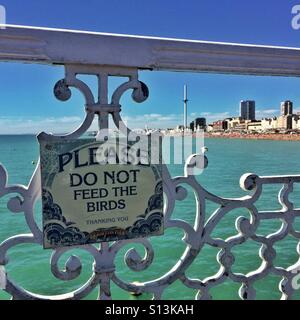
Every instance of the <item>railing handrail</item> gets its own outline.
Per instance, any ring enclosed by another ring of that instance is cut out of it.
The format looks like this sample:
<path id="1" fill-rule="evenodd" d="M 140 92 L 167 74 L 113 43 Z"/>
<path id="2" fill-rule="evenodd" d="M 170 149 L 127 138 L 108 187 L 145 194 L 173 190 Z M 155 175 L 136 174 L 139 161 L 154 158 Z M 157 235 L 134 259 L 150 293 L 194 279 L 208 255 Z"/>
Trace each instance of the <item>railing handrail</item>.
<path id="1" fill-rule="evenodd" d="M 61 65 L 74 64 L 100 66 L 111 66 L 142 69 L 173 71 L 204 72 L 261 75 L 272 76 L 300 76 L 300 49 L 298 48 L 215 42 L 127 35 L 70 30 L 10 25 L 1 26 L 0 33 L 0 61 L 21 61 L 29 63 L 59 64 Z"/>

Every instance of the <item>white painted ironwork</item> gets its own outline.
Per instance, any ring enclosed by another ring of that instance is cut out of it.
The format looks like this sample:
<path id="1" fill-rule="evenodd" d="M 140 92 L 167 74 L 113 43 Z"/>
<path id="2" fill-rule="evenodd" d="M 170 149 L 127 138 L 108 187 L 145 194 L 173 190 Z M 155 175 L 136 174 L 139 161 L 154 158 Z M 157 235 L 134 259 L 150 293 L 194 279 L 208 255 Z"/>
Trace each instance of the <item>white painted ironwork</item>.
<path id="1" fill-rule="evenodd" d="M 180 39 L 176 39 L 89 32 L 9 25 L 0 30 L 0 61 L 24 61 L 28 63 L 61 64 L 59 65 L 73 64 L 86 65 L 130 67 L 141 69 L 175 71 L 206 72 L 265 75 L 292 76 L 300 76 L 300 48 L 295 48 L 227 43 Z"/>
<path id="2" fill-rule="evenodd" d="M 254 286 L 257 281 L 272 274 L 282 277 L 279 287 L 283 299 L 290 299 L 295 291 L 293 284 L 296 275 L 300 273 L 300 259 L 296 264 L 286 268 L 276 267 L 273 262 L 276 256 L 275 243 L 290 235 L 299 240 L 300 232 L 294 229 L 294 220 L 300 216 L 300 210 L 295 208 L 288 198 L 293 189 L 293 185 L 300 182 L 300 176 L 258 176 L 254 174 L 247 174 L 241 177 L 240 185 L 244 190 L 249 191 L 249 195 L 241 198 L 222 198 L 211 193 L 201 186 L 193 173 L 196 164 L 202 163 L 205 168 L 209 162 L 204 154 L 190 156 L 185 165 L 183 176 L 172 178 L 165 165 L 163 175 L 166 204 L 164 210 L 165 228 L 180 228 L 185 234 L 183 241 L 186 247 L 183 254 L 175 265 L 160 278 L 142 283 L 126 281 L 118 277 L 115 262 L 116 254 L 127 244 L 140 243 L 144 248 L 146 255 L 142 258 L 135 249 L 130 249 L 123 258 L 130 269 L 137 272 L 147 269 L 152 263 L 155 253 L 149 239 L 126 240 L 96 245 L 77 246 L 78 248 L 89 253 L 94 259 L 92 274 L 85 284 L 74 291 L 64 295 L 46 296 L 30 292 L 16 283 L 7 270 L 9 249 L 24 243 L 31 243 L 42 246 L 42 233 L 35 219 L 34 212 L 35 203 L 41 197 L 40 178 L 40 169 L 38 164 L 28 185 L 7 185 L 8 175 L 4 167 L 0 165 L 0 198 L 12 194 L 6 205 L 10 211 L 16 213 L 23 213 L 31 233 L 16 235 L 0 243 L 0 287 L 16 299 L 80 299 L 86 297 L 94 288 L 99 288 L 98 299 L 111 299 L 110 286 L 112 282 L 125 291 L 138 294 L 146 292 L 152 294 L 154 299 L 160 299 L 165 289 L 179 279 L 185 287 L 197 290 L 196 299 L 211 299 L 211 289 L 229 279 L 240 284 L 239 296 L 243 299 L 254 299 L 256 295 Z M 138 66 L 130 67 L 126 61 L 122 64 L 120 56 L 112 66 L 104 67 L 100 56 L 98 65 L 89 65 L 97 59 L 95 54 L 90 55 L 85 51 L 76 64 L 65 64 L 65 78 L 57 82 L 54 89 L 55 97 L 64 102 L 71 97 L 71 88 L 77 89 L 84 95 L 86 116 L 82 123 L 75 131 L 65 135 L 52 135 L 45 133 L 40 134 L 48 139 L 63 141 L 70 138 L 78 138 L 88 130 L 93 120 L 97 116 L 99 120 L 99 129 L 108 128 L 108 119 L 110 115 L 116 126 L 126 134 L 129 130 L 123 122 L 120 113 L 120 98 L 125 91 L 132 90 L 132 98 L 137 102 L 142 102 L 147 99 L 149 93 L 146 85 L 138 80 Z M 0 42 L 7 36 L 7 57 L 4 53 L 5 47 L 0 49 L 0 56 L 4 59 L 24 60 L 24 47 L 29 41 L 35 45 L 28 48 L 28 60 L 41 62 L 43 56 L 47 62 L 53 62 L 48 54 L 64 57 L 62 52 L 56 52 L 58 37 L 60 41 L 66 37 L 75 37 L 83 47 L 95 37 L 99 37 L 100 45 L 103 50 L 111 49 L 114 36 L 94 35 L 34 29 L 30 41 L 25 36 L 29 29 L 15 27 L 6 29 L 5 33 L 0 33 Z M 219 249 L 217 260 L 219 264 L 219 272 L 205 279 L 192 279 L 187 276 L 186 272 L 201 252 L 205 244 Z M 235 259 L 233 249 L 251 239 L 261 246 L 259 254 L 261 261 L 260 267 L 246 274 L 232 272 Z M 63 281 L 75 279 L 81 274 L 82 264 L 79 257 L 70 255 L 62 271 L 58 265 L 61 257 L 72 249 L 67 247 L 54 250 L 51 259 L 51 270 L 54 276 Z M 269 74 L 300 75 L 300 62 L 299 49 L 268 49 L 260 47 L 253 47 L 253 51 L 269 52 L 278 63 L 277 54 L 283 59 L 293 56 L 292 61 L 299 66 L 292 71 L 287 64 L 280 64 Z M 240 217 L 236 220 L 236 230 L 231 237 L 225 240 L 213 237 L 212 233 L 224 217 L 233 210 L 240 208 L 249 210 L 250 218 Z M 283 185 L 278 197 L 282 209 L 275 211 L 259 211 L 255 205 L 262 193 L 262 187 L 267 184 L 278 184 Z M 194 225 L 172 216 L 176 201 L 183 201 L 187 196 L 188 192 L 185 186 L 193 188 L 196 203 Z M 278 219 L 281 223 L 280 230 L 267 236 L 259 235 L 257 229 L 261 222 L 268 219 Z M 99 98 L 95 98 L 87 84 L 77 78 L 78 74 L 97 75 L 99 85 Z M 111 75 L 127 77 L 127 81 L 116 89 L 109 102 L 108 97 L 108 79 Z M 172 59 L 172 53 L 168 47 L 173 40 L 149 40 L 167 44 L 164 59 L 165 67 Z M 142 42 L 142 53 L 146 46 L 150 52 L 154 48 L 148 45 L 148 40 L 125 37 L 125 42 Z M 206 201 L 214 202 L 218 207 L 211 216 L 207 218 Z M 244 47 L 232 47 L 231 55 L 240 54 L 244 50 L 245 57 L 248 49 Z M 258 62 L 254 68 L 255 73 L 268 73 L 266 68 Z M 36 38 L 41 34 L 47 33 L 48 42 Z M 191 46 L 197 46 L 205 51 L 206 45 L 190 42 Z M 130 60 L 140 62 L 140 56 L 137 52 Z M 129 44 L 129 51 L 124 56 L 129 59 L 132 48 Z M 245 74 L 250 69 L 241 67 Z M 20 44 L 19 59 L 16 52 Z M 205 161 L 196 161 L 200 156 Z M 73 52 L 64 56 L 70 58 Z M 176 46 L 182 42 L 175 40 Z M 297 250 L 300 256 L 300 244 Z M 106 47 L 105 42 L 106 36 L 108 42 Z M 222 71 L 220 67 L 214 71 Z M 212 48 L 218 45 L 208 45 Z M 250 49 L 249 56 L 253 58 Z M 65 63 L 61 60 L 56 62 Z"/>

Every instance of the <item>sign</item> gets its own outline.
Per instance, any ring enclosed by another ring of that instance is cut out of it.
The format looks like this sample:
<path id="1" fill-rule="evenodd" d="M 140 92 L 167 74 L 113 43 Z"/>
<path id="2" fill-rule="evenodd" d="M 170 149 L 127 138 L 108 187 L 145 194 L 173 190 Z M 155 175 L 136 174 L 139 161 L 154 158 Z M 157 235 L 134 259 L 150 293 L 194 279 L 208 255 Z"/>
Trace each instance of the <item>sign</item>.
<path id="1" fill-rule="evenodd" d="M 161 162 L 157 164 L 145 164 L 140 161 L 136 164 L 131 163 L 128 159 L 122 165 L 123 158 L 120 150 L 127 151 L 134 147 L 133 143 L 123 146 L 118 142 L 117 147 L 104 142 L 93 139 L 79 139 L 59 142 L 40 141 L 41 174 L 42 190 L 43 222 L 44 248 L 53 248 L 63 246 L 80 245 L 92 243 L 144 237 L 163 234 L 163 196 Z M 113 148 L 117 160 L 114 164 L 110 162 L 108 156 Z M 148 161 L 151 153 L 147 152 Z"/>

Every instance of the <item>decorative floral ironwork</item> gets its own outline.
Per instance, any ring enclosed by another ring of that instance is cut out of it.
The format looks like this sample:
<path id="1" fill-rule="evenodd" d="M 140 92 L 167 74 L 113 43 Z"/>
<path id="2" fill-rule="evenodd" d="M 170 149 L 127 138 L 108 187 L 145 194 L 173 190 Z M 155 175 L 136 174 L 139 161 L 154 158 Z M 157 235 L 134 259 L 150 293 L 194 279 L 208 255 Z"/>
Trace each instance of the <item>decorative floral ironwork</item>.
<path id="1" fill-rule="evenodd" d="M 196 299 L 211 299 L 211 288 L 221 284 L 229 279 L 240 284 L 239 296 L 243 299 L 254 299 L 256 295 L 254 286 L 255 282 L 272 274 L 282 277 L 279 287 L 283 299 L 290 299 L 295 291 L 292 284 L 293 279 L 300 269 L 300 260 L 295 264 L 287 268 L 278 267 L 273 264 L 276 254 L 274 246 L 277 242 L 290 235 L 297 239 L 300 239 L 300 232 L 295 230 L 294 225 L 295 218 L 300 216 L 300 209 L 296 209 L 288 198 L 293 189 L 293 185 L 300 182 L 300 176 L 275 176 L 261 177 L 254 174 L 247 174 L 241 177 L 240 186 L 253 194 L 240 198 L 231 199 L 219 197 L 209 192 L 198 183 L 193 172 L 197 164 L 202 163 L 205 168 L 208 162 L 206 155 L 190 155 L 186 163 L 183 176 L 172 178 L 166 166 L 163 166 L 163 186 L 166 202 L 164 210 L 165 228 L 178 228 L 183 230 L 185 234 L 183 240 L 186 246 L 185 251 L 176 264 L 160 278 L 142 283 L 123 281 L 116 273 L 115 259 L 117 254 L 125 245 L 137 243 L 144 247 L 145 256 L 141 257 L 135 249 L 130 249 L 125 256 L 126 265 L 133 271 L 146 270 L 153 261 L 154 251 L 148 238 L 103 243 L 98 246 L 92 245 L 77 246 L 77 248 L 89 253 L 94 259 L 92 274 L 85 284 L 76 290 L 67 294 L 54 296 L 39 295 L 28 291 L 13 281 L 5 268 L 8 263 L 7 252 L 16 245 L 26 243 L 34 243 L 41 246 L 43 235 L 34 218 L 34 205 L 41 195 L 39 163 L 28 186 L 16 185 L 7 185 L 7 173 L 4 167 L 0 165 L 0 197 L 11 194 L 19 195 L 10 199 L 7 204 L 9 210 L 13 212 L 23 212 L 31 233 L 14 236 L 0 243 L 0 286 L 15 299 L 80 299 L 86 297 L 94 288 L 99 287 L 99 299 L 111 299 L 110 285 L 112 281 L 121 289 L 139 294 L 144 292 L 151 293 L 155 299 L 160 299 L 165 289 L 179 279 L 186 287 L 197 290 Z M 137 70 L 93 69 L 81 71 L 80 66 L 66 66 L 66 78 L 56 84 L 54 91 L 57 98 L 64 101 L 71 97 L 70 87 L 75 87 L 83 93 L 86 101 L 86 116 L 81 126 L 68 135 L 58 136 L 41 133 L 54 140 L 61 140 L 80 137 L 90 127 L 95 115 L 99 115 L 99 128 L 108 128 L 108 116 L 111 115 L 117 127 L 126 134 L 129 130 L 123 122 L 120 115 L 120 98 L 126 90 L 133 89 L 132 99 L 142 103 L 149 95 L 148 88 L 137 78 Z M 233 249 L 251 239 L 261 246 L 259 254 L 261 261 L 260 267 L 246 274 L 236 273 L 231 269 L 235 260 Z M 205 279 L 192 279 L 187 276 L 187 270 L 201 252 L 205 244 L 219 249 L 217 260 L 220 266 L 217 273 Z M 53 275 L 61 280 L 73 280 L 81 274 L 82 264 L 78 257 L 71 255 L 67 261 L 64 270 L 60 270 L 58 264 L 61 257 L 72 248 L 64 247 L 53 250 L 50 263 Z M 236 221 L 237 234 L 225 240 L 213 237 L 213 232 L 219 223 L 228 213 L 237 208 L 247 208 L 251 218 L 239 217 Z M 283 186 L 279 194 L 279 201 L 282 207 L 279 211 L 259 211 L 255 204 L 261 195 L 264 184 L 279 184 Z M 196 199 L 194 226 L 183 220 L 172 218 L 176 201 L 183 201 L 187 196 L 186 184 L 192 188 Z M 75 76 L 81 73 L 98 75 L 100 93 L 99 102 L 95 100 L 89 87 Z M 113 76 L 122 74 L 130 79 L 114 92 L 110 104 L 108 100 L 107 80 L 108 74 Z M 278 219 L 281 223 L 281 228 L 275 233 L 265 236 L 257 234 L 258 225 L 266 219 Z M 206 221 L 206 201 L 214 202 L 218 207 Z M 155 212 L 147 224 L 156 229 Z M 49 197 L 51 203 L 50 196 L 44 192 L 43 197 Z M 159 184 L 157 192 L 162 191 Z M 300 244 L 297 251 L 300 255 Z M 204 161 L 198 161 L 201 156 Z"/>

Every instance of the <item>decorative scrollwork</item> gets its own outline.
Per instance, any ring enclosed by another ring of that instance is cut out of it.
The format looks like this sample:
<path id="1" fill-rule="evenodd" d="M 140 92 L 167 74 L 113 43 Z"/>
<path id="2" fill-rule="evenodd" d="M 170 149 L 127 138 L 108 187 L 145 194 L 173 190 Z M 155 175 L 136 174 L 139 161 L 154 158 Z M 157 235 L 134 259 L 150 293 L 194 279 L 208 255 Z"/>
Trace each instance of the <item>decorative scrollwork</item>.
<path id="1" fill-rule="evenodd" d="M 66 80 L 64 79 L 62 80 L 60 80 L 55 84 L 54 89 L 54 94 L 57 99 L 61 101 L 65 101 L 69 100 L 72 94 L 72 93 L 69 87 L 66 83 Z"/>
<path id="2" fill-rule="evenodd" d="M 141 103 L 145 101 L 149 96 L 149 90 L 146 84 L 140 81 L 139 82 L 139 87 L 135 89 L 134 90 L 132 94 L 132 99 L 136 102 Z"/>
<path id="3" fill-rule="evenodd" d="M 78 289 L 67 294 L 54 296 L 39 295 L 28 291 L 15 283 L 11 278 L 5 267 L 9 262 L 7 253 L 12 247 L 25 243 L 42 246 L 42 233 L 34 217 L 34 207 L 41 194 L 39 163 L 28 186 L 14 185 L 7 185 L 8 181 L 7 173 L 4 167 L 0 164 L 0 198 L 13 193 L 7 204 L 8 210 L 18 213 L 23 212 L 31 234 L 17 235 L 3 241 L 0 245 L 0 286 L 15 299 L 80 299 L 86 297 L 94 288 L 99 287 L 99 299 L 111 299 L 110 285 L 111 280 L 119 287 L 131 293 L 151 293 L 155 299 L 160 299 L 165 289 L 179 279 L 185 287 L 197 290 L 196 299 L 211 299 L 211 289 L 223 283 L 228 279 L 240 284 L 239 295 L 241 299 L 254 299 L 256 295 L 255 282 L 271 274 L 278 275 L 282 278 L 278 285 L 284 299 L 290 299 L 295 291 L 292 280 L 300 273 L 300 260 L 287 268 L 275 267 L 274 262 L 276 255 L 275 244 L 289 235 L 300 240 L 300 231 L 295 230 L 294 223 L 296 217 L 300 217 L 300 210 L 295 208 L 289 197 L 293 189 L 293 185 L 300 182 L 300 176 L 275 176 L 261 177 L 254 174 L 243 175 L 240 180 L 240 187 L 252 194 L 239 198 L 222 198 L 211 193 L 201 186 L 195 175 L 195 169 L 205 169 L 209 163 L 205 154 L 190 155 L 185 165 L 183 176 L 172 178 L 166 165 L 163 166 L 163 189 L 165 197 L 164 218 L 166 228 L 180 228 L 184 233 L 185 250 L 174 266 L 162 276 L 147 282 L 129 282 L 122 279 L 117 275 L 116 256 L 126 244 L 139 244 L 143 246 L 145 254 L 142 258 L 137 250 L 131 247 L 126 253 L 124 259 L 129 269 L 136 272 L 145 270 L 153 263 L 155 251 L 148 238 L 118 241 L 113 243 L 103 243 L 98 246 L 90 245 L 75 247 L 91 254 L 94 262 L 90 278 Z M 137 102 L 143 102 L 149 97 L 149 91 L 146 85 L 137 78 L 137 70 L 127 70 L 125 76 L 130 79 L 115 90 L 109 103 L 106 85 L 108 75 L 120 75 L 124 70 L 88 70 L 84 69 L 84 73 L 97 74 L 99 81 L 99 90 L 102 94 L 97 102 L 89 87 L 75 76 L 80 73 L 80 66 L 67 66 L 65 79 L 58 81 L 54 88 L 54 94 L 60 101 L 66 101 L 71 98 L 71 88 L 76 88 L 84 94 L 86 116 L 79 128 L 68 134 L 57 136 L 44 133 L 39 135 L 39 139 L 65 140 L 79 137 L 87 131 L 96 115 L 98 115 L 102 126 L 107 126 L 107 118 L 110 114 L 117 127 L 122 131 L 129 132 L 120 115 L 120 100 L 125 91 L 132 90 L 132 99 Z M 205 245 L 218 248 L 217 261 L 220 267 L 217 273 L 204 279 L 191 279 L 186 273 Z M 259 256 L 262 264 L 256 269 L 246 274 L 234 272 L 235 256 L 234 251 L 235 247 L 245 243 L 248 239 L 260 245 Z M 71 248 L 61 248 L 53 251 L 50 261 L 52 274 L 63 282 L 80 277 L 83 265 L 79 257 L 70 255 L 66 262 L 63 271 L 57 266 L 63 254 L 67 254 Z M 259 211 L 255 205 L 262 193 L 262 187 L 267 184 L 276 184 L 283 185 L 277 198 L 282 208 L 276 211 Z M 250 217 L 237 217 L 235 224 L 236 230 L 231 237 L 224 239 L 214 237 L 213 232 L 224 217 L 234 209 L 247 209 Z M 173 217 L 176 201 L 183 201 L 188 195 L 187 185 L 193 190 L 196 202 L 194 224 Z M 260 223 L 268 219 L 278 219 L 282 225 L 275 233 L 265 236 L 257 233 Z M 219 207 L 207 218 L 206 201 L 214 202 Z M 297 251 L 300 256 L 300 244 Z"/>

